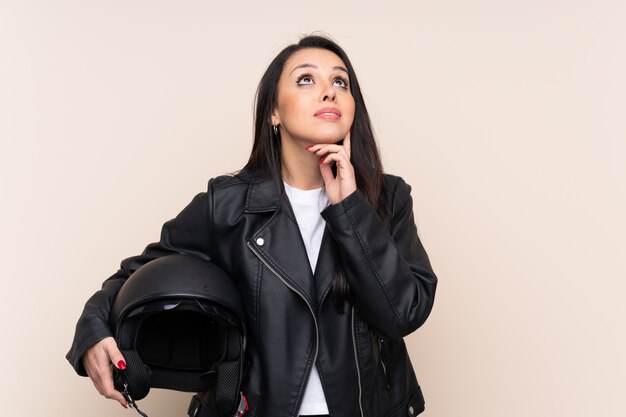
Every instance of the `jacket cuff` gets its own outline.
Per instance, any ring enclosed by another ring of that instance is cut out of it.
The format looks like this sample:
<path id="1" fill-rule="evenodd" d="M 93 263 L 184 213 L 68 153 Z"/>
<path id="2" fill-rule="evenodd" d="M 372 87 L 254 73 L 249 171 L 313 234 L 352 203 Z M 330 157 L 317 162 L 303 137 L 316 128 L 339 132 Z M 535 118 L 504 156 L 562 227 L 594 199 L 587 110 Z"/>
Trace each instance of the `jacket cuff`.
<path id="1" fill-rule="evenodd" d="M 328 222 L 328 221 L 342 217 L 349 211 L 363 206 L 364 205 L 369 206 L 370 209 L 373 209 L 370 204 L 361 191 L 357 189 L 338 203 L 330 205 L 321 212 L 322 217 Z"/>
<path id="2" fill-rule="evenodd" d="M 66 358 L 70 363 L 79 376 L 88 376 L 82 360 L 85 352 L 88 348 L 106 337 L 113 336 L 109 326 L 104 326 L 95 330 L 89 335 L 85 336 L 81 334 L 80 343 L 76 337 L 70 351 L 66 354 Z"/>

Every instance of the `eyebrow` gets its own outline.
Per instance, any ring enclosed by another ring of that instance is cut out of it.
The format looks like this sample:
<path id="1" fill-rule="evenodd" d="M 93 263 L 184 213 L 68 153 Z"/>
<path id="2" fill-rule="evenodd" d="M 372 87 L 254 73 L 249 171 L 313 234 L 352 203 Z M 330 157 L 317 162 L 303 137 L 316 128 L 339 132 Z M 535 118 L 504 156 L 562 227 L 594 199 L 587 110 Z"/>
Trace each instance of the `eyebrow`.
<path id="1" fill-rule="evenodd" d="M 309 63 L 305 63 L 295 67 L 291 72 L 290 74 L 294 72 L 295 70 L 303 68 L 313 68 L 317 69 L 319 68 L 315 65 Z M 345 67 L 341 66 L 335 66 L 334 65 L 333 70 L 338 70 L 343 71 L 347 74 L 349 74 L 347 69 Z"/>

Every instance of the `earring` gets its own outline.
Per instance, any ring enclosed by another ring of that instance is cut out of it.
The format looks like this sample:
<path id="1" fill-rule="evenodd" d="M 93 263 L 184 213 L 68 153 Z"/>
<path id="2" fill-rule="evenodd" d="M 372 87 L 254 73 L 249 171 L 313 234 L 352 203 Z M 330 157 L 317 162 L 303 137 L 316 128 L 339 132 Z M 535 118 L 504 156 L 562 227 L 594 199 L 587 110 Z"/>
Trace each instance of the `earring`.
<path id="1" fill-rule="evenodd" d="M 279 125 L 273 125 L 273 131 L 275 135 L 278 135 L 278 128 L 277 126 Z"/>

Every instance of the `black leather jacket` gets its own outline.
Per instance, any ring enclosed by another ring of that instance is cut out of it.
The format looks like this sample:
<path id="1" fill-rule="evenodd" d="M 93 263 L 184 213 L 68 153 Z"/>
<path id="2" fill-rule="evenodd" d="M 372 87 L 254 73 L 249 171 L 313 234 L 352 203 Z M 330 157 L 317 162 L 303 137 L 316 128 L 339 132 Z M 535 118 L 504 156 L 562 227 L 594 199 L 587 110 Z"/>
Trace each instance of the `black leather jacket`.
<path id="1" fill-rule="evenodd" d="M 331 417 L 415 416 L 424 410 L 424 400 L 402 338 L 423 324 L 432 309 L 437 280 L 418 236 L 414 220 L 409 186 L 398 176 L 385 175 L 390 224 L 387 228 L 362 193 L 357 190 L 339 203 L 327 207 L 322 213 L 326 226 L 316 269 L 312 275 L 305 248 L 288 200 L 271 179 L 256 179 L 243 172 L 235 176 L 220 176 L 209 181 L 208 191 L 198 194 L 178 216 L 163 225 L 160 242 L 149 244 L 142 255 L 124 259 L 119 271 L 103 283 L 102 289 L 90 298 L 77 325 L 74 341 L 67 358 L 79 374 L 86 375 L 81 358 L 88 346 L 112 334 L 108 322 L 110 307 L 125 279 L 140 266 L 157 257 L 173 253 L 187 253 L 213 260 L 237 280 L 245 305 L 249 329 L 246 370 L 242 389 L 249 401 L 249 417 L 293 417 L 297 415 L 311 367 L 317 364 Z M 354 302 L 339 313 L 333 304 L 332 285 L 336 255 L 340 259 Z"/>

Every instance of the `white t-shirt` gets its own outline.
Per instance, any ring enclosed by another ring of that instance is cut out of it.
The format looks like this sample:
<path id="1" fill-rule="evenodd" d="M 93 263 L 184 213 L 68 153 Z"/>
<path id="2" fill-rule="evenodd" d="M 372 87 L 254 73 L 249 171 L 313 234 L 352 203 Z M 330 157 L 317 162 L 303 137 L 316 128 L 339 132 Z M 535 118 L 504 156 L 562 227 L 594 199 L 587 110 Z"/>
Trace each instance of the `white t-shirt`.
<path id="1" fill-rule="evenodd" d="M 304 243 L 312 270 L 314 273 L 325 227 L 325 222 L 320 213 L 330 204 L 323 188 L 311 190 L 301 190 L 284 183 L 286 193 L 294 212 Z M 313 366 L 308 380 L 299 412 L 300 415 L 312 415 L 329 414 L 327 405 L 317 367 Z"/>

